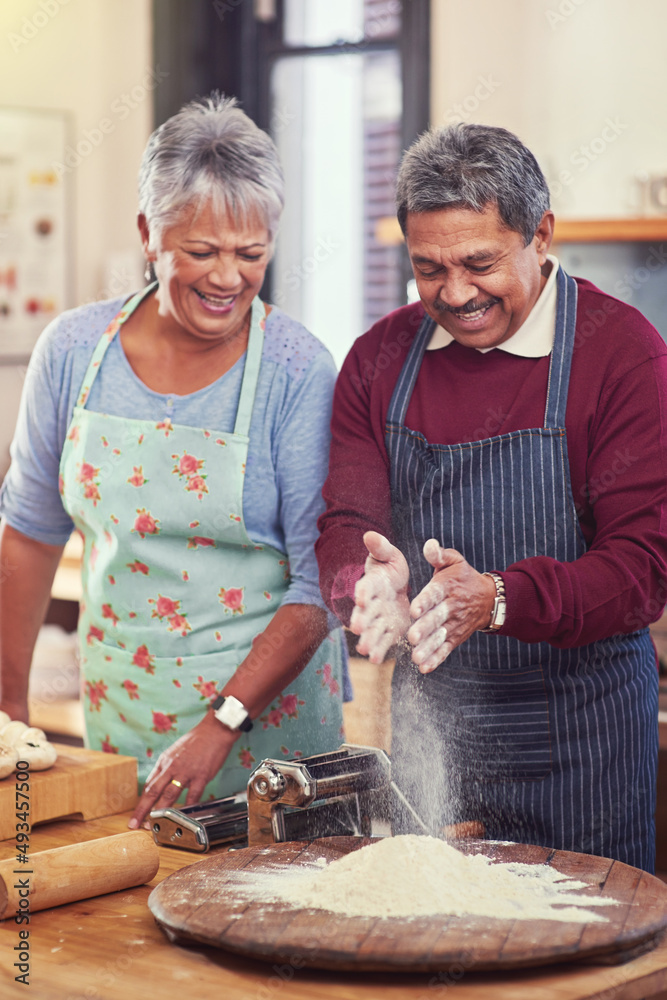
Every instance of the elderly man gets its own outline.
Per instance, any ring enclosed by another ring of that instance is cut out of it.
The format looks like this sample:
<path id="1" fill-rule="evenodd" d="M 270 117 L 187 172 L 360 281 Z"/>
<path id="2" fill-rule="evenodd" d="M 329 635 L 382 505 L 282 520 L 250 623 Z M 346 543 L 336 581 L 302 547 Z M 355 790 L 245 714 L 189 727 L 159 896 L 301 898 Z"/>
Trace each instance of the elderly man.
<path id="1" fill-rule="evenodd" d="M 545 178 L 530 151 L 506 129 L 461 124 L 426 133 L 405 153 L 397 184 L 397 209 L 422 302 L 395 310 L 356 341 L 340 373 L 334 407 L 331 461 L 317 546 L 321 588 L 330 606 L 359 637 L 357 649 L 377 663 L 396 646 L 392 707 L 394 777 L 429 827 L 471 819 L 483 823 L 487 836 L 609 856 L 651 871 L 654 865 L 654 808 L 657 753 L 657 673 L 655 652 L 647 628 L 663 608 L 667 575 L 666 506 L 667 345 L 641 314 L 586 282 L 568 276 L 549 253 L 554 222 Z M 396 830 L 410 829 L 407 816 L 397 819 Z"/>

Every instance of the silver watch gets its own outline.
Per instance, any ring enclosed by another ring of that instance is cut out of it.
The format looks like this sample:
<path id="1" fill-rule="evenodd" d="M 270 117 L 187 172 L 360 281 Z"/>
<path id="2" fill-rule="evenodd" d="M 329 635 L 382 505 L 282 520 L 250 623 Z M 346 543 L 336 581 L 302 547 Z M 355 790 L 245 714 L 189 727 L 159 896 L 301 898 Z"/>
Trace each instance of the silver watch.
<path id="1" fill-rule="evenodd" d="M 506 616 L 506 598 L 503 578 L 499 574 L 492 572 L 486 572 L 481 575 L 489 577 L 493 580 L 496 590 L 496 595 L 494 602 L 491 618 L 489 624 L 484 628 L 478 630 L 485 633 L 492 633 L 497 631 L 503 626 Z"/>

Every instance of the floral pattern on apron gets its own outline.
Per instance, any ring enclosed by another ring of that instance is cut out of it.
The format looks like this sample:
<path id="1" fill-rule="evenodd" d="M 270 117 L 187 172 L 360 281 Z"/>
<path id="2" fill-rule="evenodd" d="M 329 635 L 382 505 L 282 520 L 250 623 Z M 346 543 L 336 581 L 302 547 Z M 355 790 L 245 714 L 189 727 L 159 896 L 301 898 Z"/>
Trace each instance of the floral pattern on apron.
<path id="1" fill-rule="evenodd" d="M 137 294 L 109 324 L 92 355 L 67 434 L 60 465 L 61 501 L 84 538 L 83 591 L 79 628 L 87 746 L 138 757 L 139 781 L 143 785 L 159 754 L 202 718 L 210 701 L 234 673 L 279 607 L 291 579 L 286 553 L 250 540 L 244 523 L 243 488 L 250 422 L 262 357 L 265 311 L 259 297 L 254 300 L 240 399 L 233 433 L 172 423 L 168 418 L 154 421 L 123 418 L 86 409 L 86 402 L 108 347 L 126 319 L 155 285 Z M 342 735 L 343 634 L 338 628 L 325 639 L 305 669 L 256 719 L 252 731 L 239 737 L 218 776 L 207 787 L 204 797 L 228 795 L 244 788 L 251 768 L 265 757 L 292 758 L 337 748 Z"/>

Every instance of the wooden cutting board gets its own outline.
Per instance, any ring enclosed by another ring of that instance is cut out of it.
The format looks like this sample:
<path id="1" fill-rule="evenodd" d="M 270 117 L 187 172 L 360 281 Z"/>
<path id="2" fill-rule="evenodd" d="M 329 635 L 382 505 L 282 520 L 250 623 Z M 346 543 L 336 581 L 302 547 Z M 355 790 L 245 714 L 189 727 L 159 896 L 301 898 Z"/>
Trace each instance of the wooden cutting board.
<path id="1" fill-rule="evenodd" d="M 17 829 L 17 813 L 25 808 L 27 794 L 31 824 L 67 817 L 89 820 L 133 809 L 137 799 L 137 763 L 136 758 L 55 743 L 59 758 L 50 769 L 30 773 L 29 788 L 17 790 L 17 781 L 14 774 L 0 780 L 0 840 L 13 838 Z"/>
<path id="2" fill-rule="evenodd" d="M 323 857 L 332 860 L 369 843 L 368 839 L 349 837 L 251 847 L 229 853 L 219 853 L 168 877 L 150 895 L 148 904 L 157 922 L 172 941 L 184 943 L 196 941 L 270 962 L 342 970 L 430 972 L 460 966 L 465 970 L 498 970 L 584 960 L 604 964 L 623 962 L 657 945 L 667 927 L 667 885 L 645 872 L 608 859 L 533 846 L 479 841 L 460 842 L 456 846 L 465 853 L 484 853 L 497 860 L 550 865 L 564 874 L 592 884 L 583 894 L 614 897 L 622 905 L 603 909 L 609 923 L 574 924 L 557 921 L 524 921 L 448 916 L 403 920 L 395 918 L 348 918 L 322 911 L 293 908 L 279 902 L 249 901 L 236 872 L 251 873 L 253 881 L 275 877 L 276 866 L 305 865 Z"/>

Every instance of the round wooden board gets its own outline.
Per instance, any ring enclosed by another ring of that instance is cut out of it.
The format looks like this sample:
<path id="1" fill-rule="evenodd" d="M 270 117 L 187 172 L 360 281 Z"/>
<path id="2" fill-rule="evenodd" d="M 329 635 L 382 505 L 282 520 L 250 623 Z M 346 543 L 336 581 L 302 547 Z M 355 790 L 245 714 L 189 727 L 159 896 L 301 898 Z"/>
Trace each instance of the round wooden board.
<path id="1" fill-rule="evenodd" d="M 276 867 L 311 864 L 323 856 L 329 861 L 374 842 L 362 838 L 344 837 L 245 848 L 234 852 L 221 852 L 171 875 L 154 889 L 147 902 L 156 920 L 172 941 L 194 941 L 271 962 L 338 970 L 430 972 L 460 964 L 466 970 L 498 970 L 582 960 L 606 963 L 624 961 L 658 944 L 667 926 L 667 885 L 644 872 L 609 859 L 534 846 L 484 841 L 462 841 L 455 845 L 466 853 L 483 853 L 498 861 L 550 865 L 562 873 L 590 884 L 580 895 L 605 896 L 618 900 L 621 905 L 603 908 L 609 922 L 578 923 L 443 916 L 413 919 L 344 917 L 325 911 L 289 907 L 280 902 L 267 902 L 271 892 L 261 893 L 261 881 L 276 877 Z M 242 882 L 249 878 L 258 889 L 250 900 Z"/>

